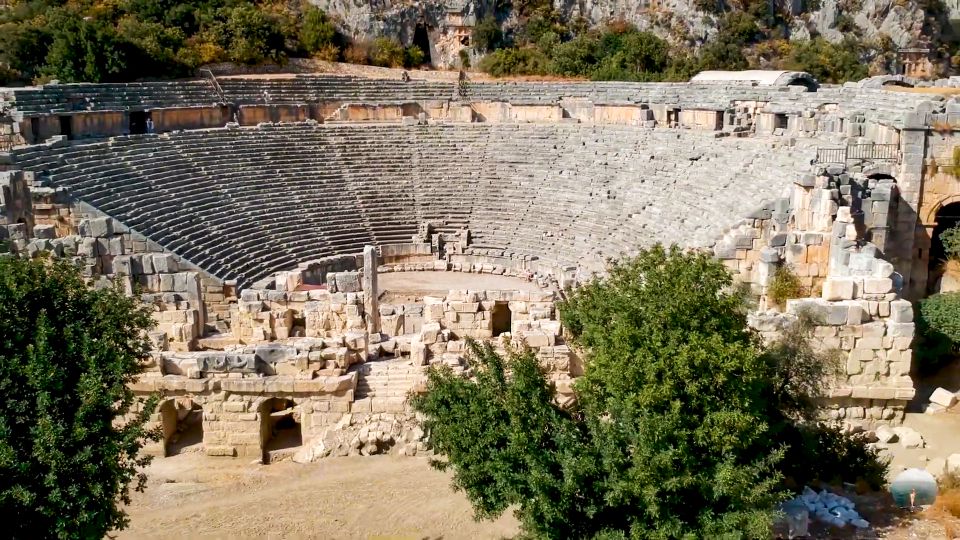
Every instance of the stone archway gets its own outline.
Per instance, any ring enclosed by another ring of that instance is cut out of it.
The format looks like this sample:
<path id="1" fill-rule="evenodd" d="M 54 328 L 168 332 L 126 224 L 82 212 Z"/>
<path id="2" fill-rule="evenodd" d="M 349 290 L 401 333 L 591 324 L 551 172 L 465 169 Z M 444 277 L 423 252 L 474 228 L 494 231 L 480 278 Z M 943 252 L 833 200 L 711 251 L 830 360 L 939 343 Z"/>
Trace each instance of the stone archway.
<path id="1" fill-rule="evenodd" d="M 198 452 L 203 450 L 203 407 L 190 397 L 179 397 L 166 400 L 159 405 L 158 409 L 162 432 L 163 456 L 171 456 L 189 452 Z"/>
<path id="2" fill-rule="evenodd" d="M 926 223 L 928 231 L 930 231 L 930 247 L 929 254 L 927 292 L 930 293 L 960 290 L 960 268 L 955 268 L 955 263 L 948 264 L 943 242 L 940 238 L 941 234 L 948 229 L 960 226 L 960 195 L 947 198 L 942 201 L 931 221 Z"/>
<path id="3" fill-rule="evenodd" d="M 259 405 L 260 429 L 260 439 L 262 454 L 262 463 L 267 464 L 278 461 L 291 456 L 303 443 L 303 439 L 300 410 L 292 399 L 273 397 L 265 400 Z"/>

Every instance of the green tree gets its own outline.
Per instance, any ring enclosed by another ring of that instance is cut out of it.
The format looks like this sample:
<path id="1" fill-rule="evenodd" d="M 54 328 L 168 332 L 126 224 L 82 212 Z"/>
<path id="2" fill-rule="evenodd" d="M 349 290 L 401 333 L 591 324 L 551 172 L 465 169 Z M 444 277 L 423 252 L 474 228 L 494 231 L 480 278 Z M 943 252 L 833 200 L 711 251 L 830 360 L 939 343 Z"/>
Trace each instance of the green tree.
<path id="1" fill-rule="evenodd" d="M 832 83 L 842 83 L 847 81 L 864 79 L 868 74 L 868 65 L 861 60 L 862 45 L 854 39 L 848 38 L 839 44 L 833 44 L 819 37 L 806 42 L 797 43 L 784 63 L 785 69 L 804 71 L 808 72 L 821 82 Z"/>
<path id="2" fill-rule="evenodd" d="M 374 40 L 372 46 L 370 53 L 370 64 L 383 67 L 400 67 L 404 65 L 405 61 L 405 50 L 401 43 L 395 39 L 382 37 Z"/>
<path id="3" fill-rule="evenodd" d="M 960 259 L 960 223 L 940 233 L 939 238 L 943 245 L 944 253 L 948 259 L 952 259 L 955 260 Z M 954 149 L 954 155 L 958 154 L 957 149 Z"/>
<path id="4" fill-rule="evenodd" d="M 503 45 L 503 33 L 499 23 L 494 16 L 487 16 L 480 21 L 475 27 L 472 34 L 473 44 L 474 48 L 479 52 L 483 53 L 495 50 L 499 48 Z"/>
<path id="5" fill-rule="evenodd" d="M 496 77 L 516 75 L 545 74 L 549 72 L 549 58 L 537 48 L 525 47 L 523 48 L 499 49 L 485 56 L 479 63 L 480 69 Z"/>
<path id="6" fill-rule="evenodd" d="M 68 263 L 0 257 L 0 514 L 17 518 L 8 521 L 6 534 L 13 537 L 101 538 L 109 531 L 125 527 L 128 518 L 118 505 L 129 501 L 130 488 L 142 490 L 146 478 L 139 471 L 149 460 L 137 455 L 145 442 L 158 436 L 144 427 L 155 403 L 152 399 L 141 408 L 128 386 L 142 370 L 141 361 L 147 356 L 149 344 L 144 335 L 152 323 L 147 310 L 115 289 L 91 290 L 84 283 L 77 268 Z"/>
<path id="7" fill-rule="evenodd" d="M 787 474 L 800 482 L 819 477 L 849 479 L 865 476 L 881 485 L 886 467 L 862 440 L 816 422 L 816 402 L 822 396 L 823 380 L 837 364 L 809 347 L 810 323 L 800 321 L 770 348 L 746 328 L 745 300 L 722 264 L 704 254 L 657 246 L 609 268 L 608 276 L 572 291 L 558 309 L 575 345 L 586 353 L 586 372 L 574 385 L 578 402 L 569 410 L 558 407 L 554 390 L 530 350 L 510 350 L 504 359 L 486 345 L 471 344 L 472 381 L 453 374 L 449 369 L 430 370 L 427 393 L 415 400 L 436 451 L 445 458 L 436 466 L 454 471 L 453 485 L 466 493 L 479 518 L 494 518 L 513 506 L 527 535 L 548 538 L 769 538 L 775 504 L 786 495 L 781 482 Z"/>
<path id="8" fill-rule="evenodd" d="M 920 301 L 917 313 L 917 333 L 920 338 L 917 348 L 917 357 L 919 370 L 925 374 L 933 373 L 948 362 L 955 358 L 960 349 L 960 292 L 949 292 L 932 295 Z"/>
<path id="9" fill-rule="evenodd" d="M 329 19 L 324 11 L 310 4 L 305 10 L 302 15 L 303 22 L 299 34 L 299 40 L 304 49 L 311 54 L 315 54 L 332 45 L 335 45 L 336 34 L 337 34 L 335 26 Z"/>
<path id="10" fill-rule="evenodd" d="M 223 8 L 226 19 L 221 29 L 222 35 L 228 45 L 224 47 L 228 52 L 229 58 L 235 62 L 246 63 L 258 63 L 266 60 L 279 61 L 285 58 L 285 52 L 286 48 L 284 31 L 277 19 L 267 12 L 257 9 L 253 4 L 241 4 L 231 8 Z"/>
<path id="11" fill-rule="evenodd" d="M 106 21 L 96 18 L 83 18 L 78 14 L 64 10 L 53 13 L 47 28 L 51 31 L 52 39 L 42 70 L 45 75 L 67 82 L 96 82 L 122 80 L 128 67 L 127 63 L 133 48 L 119 36 L 113 27 Z"/>

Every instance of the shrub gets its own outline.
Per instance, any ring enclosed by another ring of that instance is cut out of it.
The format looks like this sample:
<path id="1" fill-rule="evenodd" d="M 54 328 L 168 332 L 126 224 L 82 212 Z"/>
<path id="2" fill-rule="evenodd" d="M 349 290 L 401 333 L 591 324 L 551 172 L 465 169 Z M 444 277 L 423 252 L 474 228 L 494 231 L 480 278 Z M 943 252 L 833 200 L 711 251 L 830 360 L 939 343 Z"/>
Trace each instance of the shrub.
<path id="1" fill-rule="evenodd" d="M 138 403 L 128 385 L 142 373 L 141 361 L 148 357 L 149 343 L 145 336 L 152 323 L 148 310 L 118 289 L 88 290 L 78 269 L 66 262 L 4 258 L 0 260 L 0 479 L 0 514 L 17 518 L 6 523 L 6 534 L 13 537 L 102 538 L 111 530 L 124 528 L 128 520 L 119 503 L 129 503 L 129 489 L 143 490 L 145 477 L 140 470 L 150 459 L 138 455 L 147 440 L 159 440 L 159 433 L 143 429 L 156 402 Z"/>
<path id="2" fill-rule="evenodd" d="M 941 367 L 955 356 L 960 346 L 960 291 L 933 295 L 920 301 L 919 305 L 916 328 L 920 341 L 917 348 L 918 367 L 922 373 L 931 373 Z"/>
<path id="3" fill-rule="evenodd" d="M 783 67 L 789 69 L 809 72 L 821 82 L 834 83 L 841 83 L 852 80 L 859 80 L 868 76 L 868 68 L 865 62 L 861 62 L 862 45 L 856 41 L 848 38 L 839 44 L 833 44 L 819 37 L 805 42 L 799 42 L 795 44 Z"/>
<path id="4" fill-rule="evenodd" d="M 363 41 L 356 41 L 349 45 L 344 52 L 344 60 L 347 62 L 357 64 L 366 64 L 370 63 L 371 46 L 370 43 Z"/>
<path id="5" fill-rule="evenodd" d="M 886 478 L 889 468 L 889 458 L 881 457 L 877 448 L 871 447 L 865 433 L 849 435 L 839 425 L 816 423 L 804 425 L 785 431 L 781 439 L 789 449 L 784 459 L 784 474 L 799 486 L 822 482 L 834 485 L 844 482 L 864 484 L 873 490 L 881 490 L 886 484 Z"/>
<path id="6" fill-rule="evenodd" d="M 425 53 L 418 46 L 414 45 L 405 49 L 404 54 L 404 67 L 417 67 L 423 64 L 425 59 Z"/>
<path id="7" fill-rule="evenodd" d="M 406 52 L 400 42 L 395 39 L 381 37 L 374 40 L 370 51 L 369 58 L 371 64 L 376 66 L 387 67 L 402 67 L 406 59 Z"/>
<path id="8" fill-rule="evenodd" d="M 771 301 L 776 305 L 782 308 L 786 305 L 786 301 L 790 299 L 800 298 L 806 295 L 800 280 L 790 268 L 785 266 L 779 266 L 775 271 L 768 285 L 767 294 Z"/>
<path id="9" fill-rule="evenodd" d="M 469 69 L 471 66 L 470 56 L 468 51 L 465 49 L 461 49 L 458 54 L 460 62 L 461 69 Z"/>
<path id="10" fill-rule="evenodd" d="M 482 53 L 492 51 L 499 48 L 503 45 L 503 33 L 498 22 L 494 16 L 487 16 L 480 21 L 474 28 L 472 35 L 474 49 Z"/>
<path id="11" fill-rule="evenodd" d="M 480 62 L 480 69 L 496 77 L 515 75 L 545 74 L 549 72 L 549 58 L 538 49 L 527 47 L 522 48 L 500 49 L 485 56 Z"/>
<path id="12" fill-rule="evenodd" d="M 340 49 L 335 45 L 329 43 L 314 53 L 313 57 L 323 61 L 335 62 L 340 59 Z"/>
<path id="13" fill-rule="evenodd" d="M 938 236 L 943 246 L 945 254 L 949 259 L 960 259 L 960 224 L 945 230 Z"/>
<path id="14" fill-rule="evenodd" d="M 300 45 L 309 53 L 315 55 L 324 51 L 328 56 L 330 47 L 335 47 L 336 29 L 324 11 L 312 5 L 308 5 L 302 14 L 302 22 L 299 34 Z"/>

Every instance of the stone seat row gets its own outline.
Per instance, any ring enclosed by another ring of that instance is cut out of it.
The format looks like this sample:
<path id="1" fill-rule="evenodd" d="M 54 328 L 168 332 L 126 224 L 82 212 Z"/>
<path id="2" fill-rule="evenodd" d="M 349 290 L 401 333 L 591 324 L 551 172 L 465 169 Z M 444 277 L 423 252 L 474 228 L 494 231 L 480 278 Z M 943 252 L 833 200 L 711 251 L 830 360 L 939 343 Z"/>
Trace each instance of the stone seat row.
<path id="1" fill-rule="evenodd" d="M 652 173 L 661 162 L 647 158 L 645 144 L 690 144 L 675 134 L 635 135 L 641 130 L 617 129 L 494 126 L 434 127 L 418 129 L 292 126 L 275 129 L 216 130 L 159 136 L 119 138 L 111 142 L 54 149 L 46 156 L 24 151 L 22 164 L 50 171 L 50 179 L 193 262 L 214 260 L 227 279 L 252 279 L 280 269 L 263 264 L 285 264 L 325 255 L 357 252 L 366 242 L 392 243 L 410 238 L 422 220 L 437 220 L 450 229 L 469 227 L 479 245 L 504 248 L 529 256 L 547 256 L 559 263 L 585 257 L 597 260 L 608 248 L 619 251 L 649 240 L 635 236 L 645 228 L 627 216 L 645 214 L 637 205 L 624 205 L 628 188 L 644 185 L 645 189 L 629 193 L 668 210 L 654 217 L 664 225 L 656 234 L 683 234 L 684 211 L 708 209 L 714 200 L 698 205 L 684 197 L 705 198 L 711 190 L 699 188 L 697 174 L 715 177 L 714 163 L 670 177 L 675 187 L 664 191 L 664 182 L 638 183 L 636 177 Z M 737 158 L 763 165 L 763 144 L 714 143 L 719 157 L 729 145 Z M 657 157 L 681 162 L 681 153 L 664 150 Z M 724 206 L 737 204 L 740 197 L 720 197 Z M 603 163 L 601 167 L 583 166 L 593 159 Z M 354 142 L 363 142 L 362 151 L 355 151 Z M 622 145 L 633 135 L 634 145 Z"/>

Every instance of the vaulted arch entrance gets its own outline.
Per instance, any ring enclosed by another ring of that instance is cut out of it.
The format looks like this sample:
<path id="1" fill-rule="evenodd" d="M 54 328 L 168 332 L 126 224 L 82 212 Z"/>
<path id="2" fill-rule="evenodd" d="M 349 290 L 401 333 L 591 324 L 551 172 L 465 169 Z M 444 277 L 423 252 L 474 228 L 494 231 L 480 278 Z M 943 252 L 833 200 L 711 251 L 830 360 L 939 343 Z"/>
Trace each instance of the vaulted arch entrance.
<path id="1" fill-rule="evenodd" d="M 944 231 L 960 225 L 960 201 L 954 201 L 940 206 L 935 215 L 935 225 L 932 231 L 929 258 L 929 264 L 928 293 L 944 292 L 956 290 L 960 290 L 960 265 L 952 265 L 947 263 L 948 257 L 941 236 Z"/>

